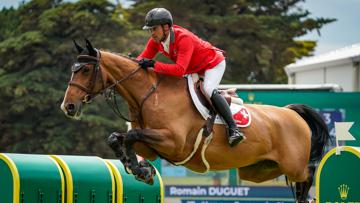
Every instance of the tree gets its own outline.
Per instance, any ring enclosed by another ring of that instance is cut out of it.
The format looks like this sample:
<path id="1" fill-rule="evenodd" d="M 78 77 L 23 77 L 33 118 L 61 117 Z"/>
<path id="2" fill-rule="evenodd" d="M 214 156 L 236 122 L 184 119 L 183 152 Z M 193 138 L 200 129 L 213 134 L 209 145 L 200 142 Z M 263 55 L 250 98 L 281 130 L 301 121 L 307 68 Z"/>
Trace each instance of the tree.
<path id="1" fill-rule="evenodd" d="M 302 0 L 228 0 L 224 1 L 210 0 L 137 0 L 131 8 L 124 8 L 119 4 L 115 6 L 105 0 L 82 0 L 74 3 L 57 0 L 32 0 L 16 9 L 12 8 L 0 10 L 0 151 L 37 153 L 78 154 L 95 154 L 103 156 L 113 156 L 112 151 L 106 146 L 105 139 L 112 131 L 126 131 L 123 120 L 114 119 L 115 115 L 100 97 L 98 101 L 88 106 L 85 117 L 80 121 L 71 121 L 64 116 L 59 107 L 71 73 L 70 68 L 77 54 L 72 44 L 72 39 L 82 40 L 89 37 L 95 47 L 128 53 L 132 52 L 135 56 L 141 52 L 148 38 L 148 33 L 141 30 L 146 12 L 155 7 L 167 7 L 173 14 L 175 23 L 187 28 L 225 51 L 227 56 L 227 69 L 223 83 L 276 83 L 285 81 L 284 66 L 303 56 L 311 55 L 316 45 L 314 41 L 300 41 L 295 39 L 313 30 L 318 30 L 335 19 L 317 18 L 310 18 L 308 11 L 301 9 L 297 4 Z M 121 107 L 124 113 L 128 106 L 123 103 Z"/>
<path id="2" fill-rule="evenodd" d="M 168 9 L 172 12 L 175 23 L 187 28 L 204 39 L 209 41 L 216 46 L 226 51 L 227 61 L 227 68 L 223 82 L 228 83 L 286 83 L 286 77 L 283 67 L 299 58 L 311 55 L 316 45 L 315 41 L 304 41 L 296 40 L 296 38 L 304 35 L 308 32 L 314 30 L 318 30 L 326 24 L 334 21 L 334 19 L 322 18 L 309 18 L 309 11 L 303 10 L 298 4 L 304 0 L 228 0 L 224 1 L 210 0 L 150 0 L 146 1 L 138 0 L 129 12 L 129 22 L 135 22 L 135 27 L 140 27 L 147 11 L 155 7 L 164 7 Z"/>
<path id="3" fill-rule="evenodd" d="M 87 115 L 80 121 L 71 121 L 65 117 L 59 108 L 71 73 L 70 68 L 77 54 L 72 44 L 72 39 L 82 40 L 86 37 L 92 40 L 93 44 L 103 48 L 118 50 L 125 49 L 120 43 L 126 36 L 127 31 L 125 19 L 120 18 L 118 8 L 104 0 L 85 0 L 74 3 L 64 3 L 58 0 L 34 0 L 20 6 L 18 9 L 5 9 L 0 12 L 0 19 L 10 20 L 6 22 L 1 21 L 0 64 L 0 151 L 36 153 L 81 154 L 95 154 L 105 156 L 109 156 L 113 154 L 106 144 L 105 139 L 111 132 L 117 130 L 126 131 L 125 123 L 118 119 L 114 119 L 114 115 L 101 98 L 87 109 Z"/>

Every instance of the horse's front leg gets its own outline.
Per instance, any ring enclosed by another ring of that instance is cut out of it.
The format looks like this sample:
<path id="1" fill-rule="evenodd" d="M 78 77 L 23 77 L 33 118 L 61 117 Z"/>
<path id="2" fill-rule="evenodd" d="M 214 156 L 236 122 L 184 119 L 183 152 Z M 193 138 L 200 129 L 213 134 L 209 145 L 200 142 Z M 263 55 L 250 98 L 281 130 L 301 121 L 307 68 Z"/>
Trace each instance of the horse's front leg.
<path id="1" fill-rule="evenodd" d="M 115 152 L 116 158 L 117 156 L 124 166 L 125 171 L 129 174 L 133 174 L 133 170 L 136 173 L 140 173 L 139 170 L 140 170 L 138 165 L 139 165 L 137 161 L 135 163 L 134 159 L 134 155 L 136 158 L 136 154 L 135 154 L 132 149 L 127 150 L 124 143 L 125 137 L 128 136 L 127 133 L 123 133 L 113 132 L 108 138 L 107 142 L 108 144 L 112 149 Z"/>
<path id="2" fill-rule="evenodd" d="M 127 133 L 123 133 L 113 132 L 108 138 L 107 143 L 112 149 L 115 153 L 116 157 L 118 157 L 121 162 L 123 163 L 125 170 L 128 174 L 132 174 L 132 170 L 129 167 L 131 164 L 130 160 L 125 151 L 126 149 L 124 145 L 124 140 L 127 135 Z M 144 157 L 146 157 L 151 160 L 155 160 L 157 156 L 155 151 L 142 143 L 138 143 L 136 144 L 140 144 L 137 148 L 138 152 Z M 134 147 L 136 146 L 135 144 Z"/>
<path id="3" fill-rule="evenodd" d="M 126 133 L 118 133 L 116 132 L 112 133 L 108 139 L 108 143 L 111 148 L 115 151 L 116 156 L 120 159 L 124 166 L 127 172 L 134 174 L 137 179 L 149 184 L 153 184 L 153 177 L 155 174 L 155 170 L 148 162 L 144 160 L 139 163 L 134 150 L 133 147 L 136 142 L 141 142 L 153 147 L 159 150 L 167 150 L 175 148 L 174 141 L 169 138 L 170 132 L 165 129 L 154 130 L 156 129 L 133 129 Z"/>
<path id="4" fill-rule="evenodd" d="M 170 134 L 168 130 L 160 129 L 131 129 L 126 135 L 124 139 L 124 144 L 126 156 L 130 159 L 127 163 L 126 167 L 131 168 L 130 169 L 137 179 L 149 184 L 153 184 L 153 178 L 155 174 L 155 168 L 145 160 L 144 160 L 139 163 L 138 161 L 133 147 L 136 142 L 142 142 L 146 144 L 160 149 L 168 147 L 163 144 L 170 143 L 174 143 L 168 140 Z M 174 148 L 169 148 L 172 149 Z"/>
<path id="5" fill-rule="evenodd" d="M 113 132 L 108 138 L 107 143 L 112 149 L 115 152 L 115 156 L 118 157 L 123 164 L 124 165 L 126 165 L 127 162 L 129 162 L 129 158 L 126 156 L 125 149 L 123 146 L 124 145 L 124 141 L 126 134 L 127 133 L 123 133 Z M 128 170 L 127 172 L 129 172 Z"/>

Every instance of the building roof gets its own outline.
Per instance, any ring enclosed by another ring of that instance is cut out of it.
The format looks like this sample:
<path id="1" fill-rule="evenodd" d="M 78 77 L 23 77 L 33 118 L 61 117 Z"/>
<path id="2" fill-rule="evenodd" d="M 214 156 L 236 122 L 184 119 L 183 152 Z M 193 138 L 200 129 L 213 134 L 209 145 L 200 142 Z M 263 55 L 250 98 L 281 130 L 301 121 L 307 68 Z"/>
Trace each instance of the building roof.
<path id="1" fill-rule="evenodd" d="M 360 43 L 356 43 L 358 44 L 353 44 L 353 45 L 342 48 L 326 53 L 311 57 L 302 59 L 285 67 L 286 72 L 293 72 L 290 70 L 295 69 L 301 69 L 302 67 L 315 66 L 320 65 L 326 63 L 344 60 L 345 59 L 352 60 L 355 58 L 359 58 L 360 60 Z"/>
<path id="2" fill-rule="evenodd" d="M 219 89 L 224 90 L 231 89 L 235 89 L 241 91 L 322 91 L 335 92 L 339 92 L 343 91 L 343 90 L 340 85 L 336 84 L 254 84 L 250 85 L 228 84 L 221 84 L 220 86 L 219 84 Z"/>

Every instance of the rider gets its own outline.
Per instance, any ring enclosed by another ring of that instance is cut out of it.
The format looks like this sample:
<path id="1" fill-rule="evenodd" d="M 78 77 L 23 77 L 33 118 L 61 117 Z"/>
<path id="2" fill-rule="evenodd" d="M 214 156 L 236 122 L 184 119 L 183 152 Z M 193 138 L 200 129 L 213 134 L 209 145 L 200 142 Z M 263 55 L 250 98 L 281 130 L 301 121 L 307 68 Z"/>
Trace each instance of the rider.
<path id="1" fill-rule="evenodd" d="M 184 28 L 173 24 L 172 14 L 164 8 L 154 8 L 148 12 L 145 18 L 145 23 L 144 30 L 148 30 L 151 36 L 144 50 L 138 57 L 140 67 L 146 69 L 149 67 L 154 67 L 154 71 L 158 73 L 175 76 L 182 77 L 186 74 L 197 73 L 203 76 L 204 80 L 204 88 L 206 96 L 210 99 L 215 109 L 222 117 L 228 125 L 228 141 L 231 147 L 244 140 L 245 136 L 238 129 L 233 119 L 229 106 L 226 101 L 221 95 L 216 88 L 219 84 L 225 71 L 226 62 L 221 50 L 213 46 L 208 42 L 201 39 L 191 32 Z M 176 64 L 168 64 L 152 60 L 158 52 L 171 59 Z"/>

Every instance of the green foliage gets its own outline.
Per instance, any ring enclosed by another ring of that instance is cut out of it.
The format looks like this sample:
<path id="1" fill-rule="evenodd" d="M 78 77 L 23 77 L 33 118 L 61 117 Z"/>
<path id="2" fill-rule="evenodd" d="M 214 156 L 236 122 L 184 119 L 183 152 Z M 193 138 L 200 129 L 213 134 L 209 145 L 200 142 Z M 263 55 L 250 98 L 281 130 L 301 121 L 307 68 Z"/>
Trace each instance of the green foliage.
<path id="1" fill-rule="evenodd" d="M 286 83 L 286 76 L 283 70 L 284 66 L 304 56 L 309 56 L 314 50 L 316 43 L 297 42 L 296 38 L 303 35 L 312 30 L 318 30 L 326 24 L 335 20 L 333 19 L 318 18 L 316 19 L 308 17 L 310 13 L 297 5 L 303 0 L 228 0 L 224 1 L 210 0 L 150 0 L 146 1 L 137 1 L 130 13 L 129 21 L 136 22 L 136 28 L 143 24 L 144 17 L 147 11 L 154 7 L 164 7 L 168 9 L 172 12 L 175 24 L 185 27 L 216 46 L 226 51 L 227 59 L 227 68 L 223 82 L 230 83 Z"/>
<path id="2" fill-rule="evenodd" d="M 2 41 L 13 34 L 20 22 L 20 20 L 18 16 L 17 15 L 17 11 L 13 8 L 9 8 L 11 9 L 3 9 L 0 13 L 0 41 Z"/>
<path id="3" fill-rule="evenodd" d="M 95 47 L 125 53 L 131 52 L 135 57 L 142 51 L 149 36 L 146 31 L 141 30 L 146 12 L 155 7 L 166 7 L 172 12 L 175 23 L 188 29 L 227 52 L 227 68 L 223 82 L 228 83 L 284 83 L 286 78 L 282 67 L 299 58 L 311 55 L 316 45 L 315 41 L 301 41 L 296 39 L 313 30 L 318 30 L 335 19 L 317 18 L 309 18 L 309 12 L 297 6 L 301 0 L 230 0 L 222 1 L 208 0 L 137 0 L 131 8 L 124 8 L 120 5 L 115 6 L 105 0 L 82 0 L 75 2 L 56 0 L 31 0 L 18 8 L 2 9 L 0 13 L 0 151 L 14 152 L 71 154 L 94 154 L 104 156 L 113 156 L 111 150 L 106 146 L 105 139 L 114 130 L 125 131 L 124 121 L 119 120 L 101 97 L 87 107 L 83 120 L 73 121 L 65 117 L 59 107 L 71 73 L 70 68 L 77 53 L 72 44 L 72 39 L 81 40 L 88 37 Z M 121 103 L 122 112 L 126 112 L 127 105 Z"/>
<path id="4" fill-rule="evenodd" d="M 59 108 L 71 73 L 70 67 L 76 55 L 76 51 L 72 44 L 72 39 L 82 39 L 86 37 L 92 40 L 93 44 L 108 49 L 125 49 L 123 45 L 118 43 L 128 32 L 123 21 L 117 19 L 113 16 L 117 8 L 106 1 L 86 0 L 75 3 L 64 3 L 60 1 L 42 0 L 33 0 L 17 9 L 3 10 L 0 15 L 1 19 L 12 19 L 9 17 L 16 17 L 9 23 L 2 22 L 1 32 L 3 37 L 0 43 L 0 137 L 0 151 L 15 152 L 73 154 L 95 154 L 105 156 L 112 156 L 112 152 L 106 145 L 105 138 L 115 130 L 126 131 L 123 120 L 114 119 L 115 116 L 102 98 L 90 105 L 81 121 L 74 121 L 67 119 Z M 127 111 L 124 104 L 122 110 Z M 18 26 L 11 24 L 16 22 Z"/>

